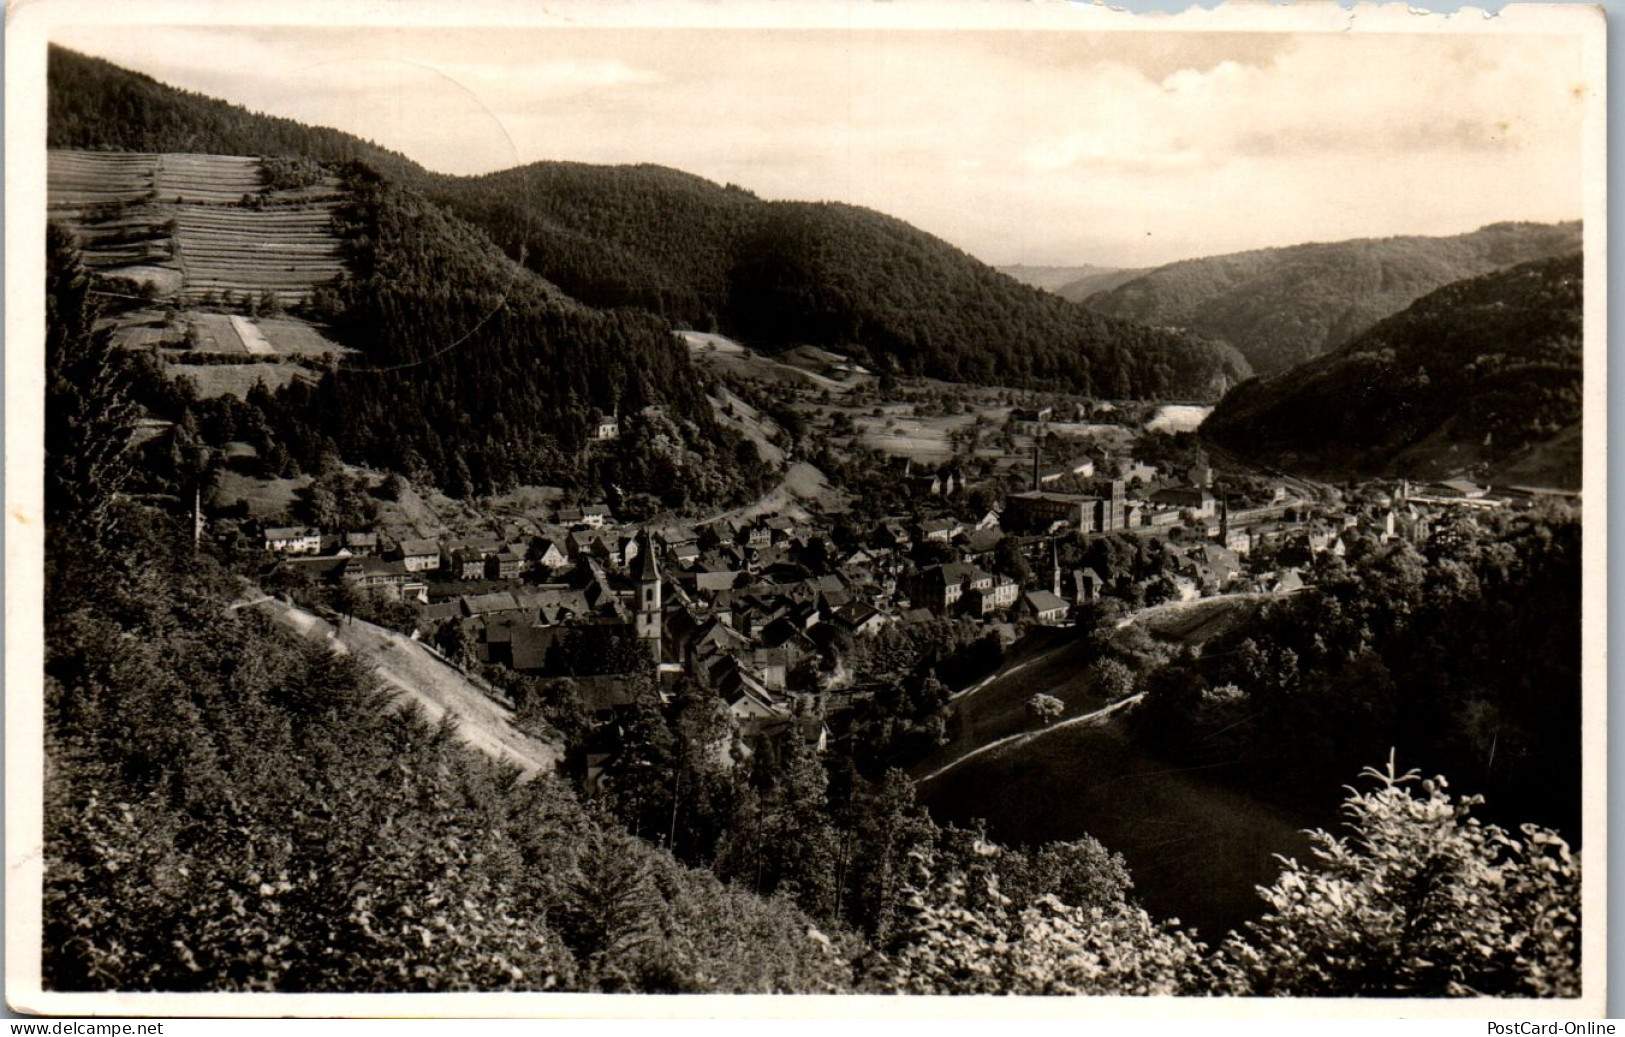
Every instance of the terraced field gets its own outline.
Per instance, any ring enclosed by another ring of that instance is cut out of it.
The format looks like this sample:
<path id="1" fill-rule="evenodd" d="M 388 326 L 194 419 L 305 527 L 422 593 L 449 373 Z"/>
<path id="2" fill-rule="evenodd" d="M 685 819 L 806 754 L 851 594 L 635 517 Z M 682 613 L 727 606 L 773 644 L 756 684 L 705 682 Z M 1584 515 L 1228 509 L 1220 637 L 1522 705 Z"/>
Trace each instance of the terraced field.
<path id="1" fill-rule="evenodd" d="M 152 200 L 156 185 L 156 156 L 148 154 L 84 152 L 53 150 L 48 152 L 47 205 L 53 211 L 80 210 L 99 205 L 121 204 L 128 205 Z"/>
<path id="2" fill-rule="evenodd" d="M 236 206 L 245 195 L 259 195 L 262 191 L 261 163 L 252 157 L 183 154 L 164 154 L 156 156 L 155 185 L 159 199 L 167 203 L 186 203 Z"/>
<path id="3" fill-rule="evenodd" d="M 123 313 L 112 330 L 116 341 L 129 348 L 160 350 L 172 376 L 193 378 L 202 396 L 243 395 L 259 380 L 274 389 L 295 379 L 315 376 L 298 361 L 346 351 L 306 322 L 292 318 L 259 318 L 187 308 L 207 301 L 235 308 L 270 297 L 282 307 L 306 301 L 316 287 L 343 274 L 331 213 L 344 197 L 336 178 L 317 179 L 302 186 L 271 190 L 260 158 L 190 154 L 150 154 L 53 150 L 48 153 L 48 205 L 50 218 L 73 229 L 88 265 L 103 276 L 128 278 L 149 286 L 154 297 L 184 311 L 166 316 L 155 307 Z M 241 357 L 244 363 L 182 364 L 187 352 Z"/>
<path id="4" fill-rule="evenodd" d="M 271 292 L 283 306 L 306 300 L 317 285 L 337 277 L 344 271 L 331 228 L 332 202 L 309 207 L 257 210 L 229 207 L 183 204 L 176 207 L 178 256 L 185 278 L 182 296 L 192 303 L 208 296 L 258 297 Z"/>
<path id="5" fill-rule="evenodd" d="M 78 236 L 85 263 L 95 271 L 152 283 L 162 295 L 177 290 L 181 279 L 174 261 L 171 215 L 156 199 L 156 156 L 53 151 L 48 154 L 47 205 L 51 218 L 70 224 Z"/>
<path id="6" fill-rule="evenodd" d="M 48 201 L 51 217 L 70 225 L 79 237 L 88 263 L 95 269 L 153 283 L 160 297 L 183 302 L 257 300 L 270 293 L 282 306 L 307 301 L 315 287 L 344 272 L 331 224 L 332 211 L 343 196 L 338 182 L 331 178 L 287 190 L 267 190 L 260 160 L 253 157 L 182 154 L 145 154 L 54 150 L 48 153 Z"/>

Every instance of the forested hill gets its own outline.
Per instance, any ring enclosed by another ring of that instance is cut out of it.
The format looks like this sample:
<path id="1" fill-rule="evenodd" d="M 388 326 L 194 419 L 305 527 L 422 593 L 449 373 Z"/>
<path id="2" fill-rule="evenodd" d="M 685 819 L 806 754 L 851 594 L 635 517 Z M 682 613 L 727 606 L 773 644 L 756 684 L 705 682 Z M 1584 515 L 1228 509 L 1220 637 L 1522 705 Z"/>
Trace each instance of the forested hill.
<path id="1" fill-rule="evenodd" d="M 1202 436 L 1231 450 L 1286 465 L 1355 474 L 1384 472 L 1430 476 L 1483 463 L 1494 470 L 1528 461 L 1530 453 L 1552 448 L 1555 441 L 1578 443 L 1583 367 L 1581 256 L 1575 255 L 1531 263 L 1453 284 L 1434 292 L 1336 352 L 1275 377 L 1245 383 L 1226 397 L 1200 429 Z M 1545 481 L 1562 486 L 1578 486 L 1578 452 L 1542 476 Z"/>
<path id="2" fill-rule="evenodd" d="M 660 313 L 674 323 L 722 330 L 757 348 L 770 350 L 808 343 L 847 351 L 880 370 L 989 384 L 1063 386 L 1081 392 L 1120 397 L 1211 397 L 1248 372 L 1236 352 L 1179 334 L 1097 316 L 1026 285 L 902 221 L 854 205 L 761 201 L 749 192 L 655 166 L 611 167 L 542 162 L 481 177 L 439 179 L 429 194 L 457 214 L 497 235 L 525 227 L 531 267 L 581 300 L 600 306 L 631 305 Z"/>
<path id="3" fill-rule="evenodd" d="M 576 302 L 505 258 L 482 234 L 409 190 L 353 165 L 346 176 L 353 202 L 338 218 L 350 255 L 350 274 L 330 301 L 329 322 L 342 342 L 365 349 L 365 359 L 342 364 L 319 384 L 297 382 L 284 391 L 278 426 L 303 445 L 332 443 L 341 456 L 419 476 L 426 475 L 453 494 L 488 493 L 524 483 L 590 487 L 618 484 L 652 495 L 671 508 L 729 500 L 761 490 L 764 468 L 753 450 L 739 451 L 739 437 L 717 426 L 688 354 L 662 320 L 634 309 L 596 310 Z M 584 450 L 596 410 L 623 415 L 623 435 L 615 442 Z"/>
<path id="4" fill-rule="evenodd" d="M 360 159 L 379 171 L 398 178 L 420 178 L 427 173 L 404 156 L 347 133 L 254 112 L 240 106 L 168 86 L 148 76 L 53 45 L 48 52 L 47 143 L 48 148 L 245 155 L 301 156 L 333 164 Z"/>
<path id="5" fill-rule="evenodd" d="M 1582 248 L 1579 222 L 1556 224 L 1500 223 L 1455 237 L 1400 237 L 1311 244 L 1182 261 L 1152 271 L 1117 288 L 1090 296 L 1084 305 L 1100 313 L 1155 325 L 1176 327 L 1236 346 L 1260 375 L 1274 374 L 1351 341 L 1381 319 L 1399 311 L 1423 295 L 1450 283 L 1526 262 L 1568 254 Z"/>

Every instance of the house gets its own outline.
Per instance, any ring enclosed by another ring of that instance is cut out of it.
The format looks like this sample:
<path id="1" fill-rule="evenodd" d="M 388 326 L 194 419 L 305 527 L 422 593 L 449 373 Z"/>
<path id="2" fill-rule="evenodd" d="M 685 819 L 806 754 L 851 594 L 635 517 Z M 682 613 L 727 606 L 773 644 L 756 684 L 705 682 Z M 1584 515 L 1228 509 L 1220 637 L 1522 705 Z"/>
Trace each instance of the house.
<path id="1" fill-rule="evenodd" d="M 612 520 L 612 511 L 607 505 L 599 504 L 585 505 L 581 510 L 581 523 L 593 528 L 601 528 Z"/>
<path id="2" fill-rule="evenodd" d="M 1068 605 L 1064 600 L 1047 590 L 1033 590 L 1023 594 L 1021 598 L 1021 612 L 1041 624 L 1051 625 L 1063 622 L 1068 612 Z"/>
<path id="3" fill-rule="evenodd" d="M 1195 566 L 1206 571 L 1218 586 L 1222 588 L 1230 583 L 1242 571 L 1241 558 L 1233 551 L 1214 543 L 1204 543 L 1195 548 L 1188 556 Z"/>
<path id="4" fill-rule="evenodd" d="M 1189 511 L 1201 518 L 1208 518 L 1216 515 L 1216 501 L 1212 493 L 1204 488 L 1191 486 L 1165 488 L 1150 495 L 1150 501 L 1165 508 L 1177 509 L 1181 511 Z"/>
<path id="5" fill-rule="evenodd" d="M 879 524 L 870 542 L 877 550 L 903 552 L 908 551 L 912 545 L 912 538 L 904 526 L 895 520 L 887 520 Z"/>
<path id="6" fill-rule="evenodd" d="M 343 548 L 352 554 L 370 555 L 377 554 L 379 547 L 379 538 L 376 532 L 365 531 L 361 532 L 346 532 L 343 537 Z"/>
<path id="7" fill-rule="evenodd" d="M 1013 409 L 1011 415 L 1012 420 L 1019 423 L 1031 424 L 1044 423 L 1054 419 L 1054 408 L 1050 405 L 1040 407 L 1018 407 Z"/>
<path id="8" fill-rule="evenodd" d="M 600 441 L 606 441 L 618 438 L 620 431 L 618 415 L 614 414 L 607 416 L 600 414 L 593 424 L 593 439 Z"/>
<path id="9" fill-rule="evenodd" d="M 1074 605 L 1097 600 L 1100 596 L 1103 586 L 1103 581 L 1091 567 L 1072 571 L 1063 583 L 1063 597 L 1069 598 Z"/>
<path id="10" fill-rule="evenodd" d="M 963 530 L 962 525 L 956 520 L 950 517 L 941 517 L 932 519 L 923 520 L 916 525 L 915 531 L 918 538 L 923 541 L 933 541 L 943 543 L 948 543 Z"/>
<path id="11" fill-rule="evenodd" d="M 487 578 L 505 580 L 516 579 L 520 576 L 522 567 L 522 559 L 510 550 L 504 549 L 485 558 L 485 574 Z"/>
<path id="12" fill-rule="evenodd" d="M 1038 484 L 1042 486 L 1065 479 L 1068 475 L 1074 475 L 1082 479 L 1093 479 L 1095 474 L 1095 462 L 1088 457 L 1079 457 L 1065 463 L 1042 469 L 1038 474 Z"/>
<path id="13" fill-rule="evenodd" d="M 343 580 L 361 589 L 382 591 L 386 597 L 398 599 L 406 574 L 400 562 L 387 562 L 374 556 L 348 556 L 340 573 Z"/>
<path id="14" fill-rule="evenodd" d="M 997 610 L 1003 610 L 1009 608 L 1015 604 L 1020 593 L 1020 586 L 1015 580 L 1005 576 L 997 576 L 994 581 L 990 590 L 993 608 Z"/>
<path id="15" fill-rule="evenodd" d="M 974 529 L 957 536 L 956 541 L 967 560 L 982 561 L 991 558 L 998 544 L 1003 538 L 1004 534 L 996 529 Z"/>
<path id="16" fill-rule="evenodd" d="M 485 556 L 479 549 L 463 545 L 452 547 L 445 554 L 442 567 L 456 580 L 478 580 L 485 577 Z"/>
<path id="17" fill-rule="evenodd" d="M 939 615 L 948 613 L 956 605 L 963 594 L 968 590 L 986 591 L 992 588 L 995 577 L 971 564 L 957 562 L 931 566 L 913 575 L 910 581 L 909 595 L 913 603 L 930 609 Z"/>
<path id="18" fill-rule="evenodd" d="M 564 542 L 554 539 L 538 538 L 532 542 L 531 551 L 537 566 L 551 570 L 556 570 L 568 567 L 571 563 L 568 551 Z"/>
<path id="19" fill-rule="evenodd" d="M 1487 489 L 1466 478 L 1452 478 L 1441 482 L 1434 488 L 1437 495 L 1441 497 L 1463 499 L 1479 499 L 1486 495 Z"/>
<path id="20" fill-rule="evenodd" d="M 520 611 L 521 607 L 514 594 L 505 591 L 480 594 L 465 595 L 459 600 L 464 614 L 471 617 L 499 613 Z"/>
<path id="21" fill-rule="evenodd" d="M 510 666 L 518 672 L 535 673 L 545 669 L 549 650 L 564 628 L 531 624 L 511 627 L 510 634 Z"/>
<path id="22" fill-rule="evenodd" d="M 336 584 L 342 577 L 345 567 L 350 561 L 350 556 L 297 556 L 285 558 L 276 565 L 277 572 L 298 573 L 314 582 L 323 581 Z"/>
<path id="23" fill-rule="evenodd" d="M 277 553 L 294 555 L 301 554 L 315 554 L 321 551 L 322 539 L 320 530 L 314 527 L 297 526 L 293 527 L 267 527 L 264 531 L 265 550 Z"/>
<path id="24" fill-rule="evenodd" d="M 1137 482 L 1144 485 L 1148 485 L 1156 481 L 1159 476 L 1159 470 L 1153 465 L 1136 461 L 1126 463 L 1121 467 L 1120 476 L 1126 484 Z"/>
<path id="25" fill-rule="evenodd" d="M 924 473 L 907 476 L 907 483 L 916 494 L 925 495 L 939 495 L 943 493 L 943 485 L 941 477 L 936 473 Z"/>
<path id="26" fill-rule="evenodd" d="M 858 636 L 866 636 L 878 632 L 886 623 L 886 617 L 879 610 L 868 604 L 860 601 L 852 601 L 835 611 L 834 623 Z"/>
<path id="27" fill-rule="evenodd" d="M 441 557 L 440 546 L 436 541 L 428 539 L 408 539 L 400 542 L 398 549 L 399 558 L 407 572 L 416 572 L 437 570 L 441 568 Z"/>
<path id="28" fill-rule="evenodd" d="M 636 704 L 640 694 L 638 682 L 628 675 L 605 675 L 567 678 L 583 709 L 592 716 L 602 719 Z"/>
<path id="29" fill-rule="evenodd" d="M 775 545 L 787 544 L 795 540 L 799 533 L 799 529 L 795 521 L 789 517 L 776 515 L 767 519 L 765 524 L 770 534 L 770 542 Z"/>

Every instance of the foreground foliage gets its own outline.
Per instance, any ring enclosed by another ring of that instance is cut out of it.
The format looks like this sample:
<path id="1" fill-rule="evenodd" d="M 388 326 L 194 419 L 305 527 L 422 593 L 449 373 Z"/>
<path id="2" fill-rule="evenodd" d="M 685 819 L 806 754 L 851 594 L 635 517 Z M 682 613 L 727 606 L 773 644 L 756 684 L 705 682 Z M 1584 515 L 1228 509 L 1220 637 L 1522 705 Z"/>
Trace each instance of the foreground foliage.
<path id="1" fill-rule="evenodd" d="M 1248 925 L 1245 938 L 1233 934 L 1221 950 L 1221 968 L 1233 992 L 1295 996 L 1457 997 L 1486 995 L 1568 997 L 1579 996 L 1579 865 L 1565 842 L 1549 829 L 1524 824 L 1521 839 L 1469 815 L 1478 797 L 1450 798 L 1444 778 L 1421 781 L 1418 772 L 1396 773 L 1392 759 L 1384 771 L 1368 769 L 1363 774 L 1377 783 L 1368 792 L 1352 792 L 1344 806 L 1350 834 L 1312 833 L 1314 863 L 1307 867 L 1290 860 L 1275 884 L 1260 891 L 1269 907 L 1262 919 Z"/>

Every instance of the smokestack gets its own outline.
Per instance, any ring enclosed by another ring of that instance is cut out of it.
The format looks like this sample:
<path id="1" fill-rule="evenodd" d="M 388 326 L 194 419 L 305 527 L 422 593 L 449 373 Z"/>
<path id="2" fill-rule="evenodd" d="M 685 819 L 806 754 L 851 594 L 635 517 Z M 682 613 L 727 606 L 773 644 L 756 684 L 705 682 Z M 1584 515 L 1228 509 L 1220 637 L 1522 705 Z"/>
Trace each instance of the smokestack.
<path id="1" fill-rule="evenodd" d="M 1051 540 L 1052 548 L 1052 592 L 1058 597 L 1062 597 L 1062 572 L 1058 552 L 1058 543 L 1052 536 Z"/>

